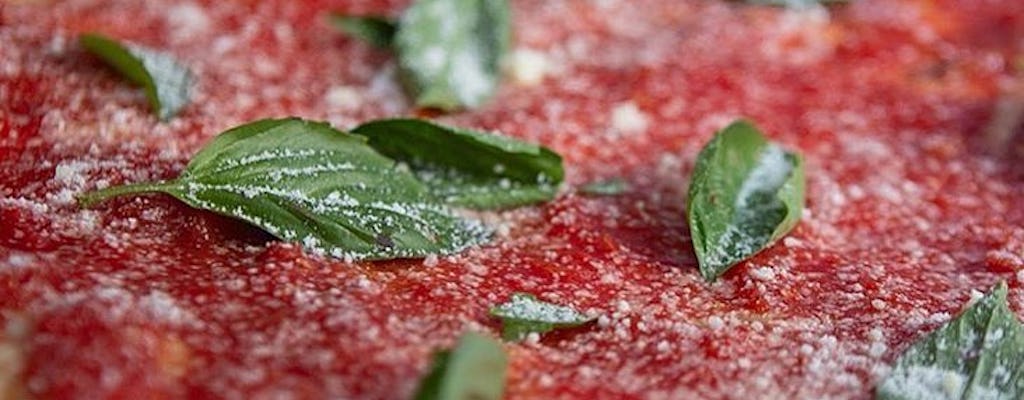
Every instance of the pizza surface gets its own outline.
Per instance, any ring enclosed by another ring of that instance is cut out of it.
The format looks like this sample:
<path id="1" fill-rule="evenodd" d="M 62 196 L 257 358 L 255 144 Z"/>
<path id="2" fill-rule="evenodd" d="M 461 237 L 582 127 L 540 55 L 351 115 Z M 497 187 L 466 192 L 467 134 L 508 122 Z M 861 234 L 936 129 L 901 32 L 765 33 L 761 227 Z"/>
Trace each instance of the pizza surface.
<path id="1" fill-rule="evenodd" d="M 118 197 L 88 211 L 77 206 L 75 195 L 109 185 L 174 178 L 197 150 L 219 132 L 255 119 L 292 116 L 328 121 L 342 130 L 371 119 L 417 114 L 398 83 L 394 55 L 340 34 L 325 19 L 330 12 L 399 16 L 406 1 L 157 1 L 72 0 L 0 2 L 0 363 L 0 398 L 409 398 L 434 354 L 468 330 L 497 336 L 501 324 L 486 312 L 518 291 L 600 316 L 595 323 L 503 345 L 510 359 L 506 398 L 869 398 L 892 361 L 916 339 L 953 318 L 970 298 L 1006 280 L 1011 309 L 1024 316 L 1024 158 L 1011 141 L 994 150 L 985 137 L 1001 98 L 1024 74 L 1024 1 L 856 0 L 840 6 L 772 7 L 720 1 L 513 1 L 513 43 L 505 78 L 496 96 L 480 108 L 435 116 L 452 125 L 496 131 L 553 148 L 565 158 L 566 184 L 556 200 L 536 206 L 476 215 L 498 232 L 493 241 L 454 255 L 382 262 L 350 262 L 314 255 L 237 220 L 191 208 L 163 194 Z M 708 284 L 700 277 L 686 224 L 686 190 L 697 154 L 714 132 L 738 117 L 756 121 L 766 135 L 805 156 L 808 196 L 803 219 L 790 235 Z M 177 117 L 161 122 L 149 111 L 144 94 L 78 45 L 77 35 L 96 32 L 170 53 L 196 73 L 194 98 Z M 590 181 L 623 177 L 631 188 L 619 196 L 587 197 L 573 189 Z"/>

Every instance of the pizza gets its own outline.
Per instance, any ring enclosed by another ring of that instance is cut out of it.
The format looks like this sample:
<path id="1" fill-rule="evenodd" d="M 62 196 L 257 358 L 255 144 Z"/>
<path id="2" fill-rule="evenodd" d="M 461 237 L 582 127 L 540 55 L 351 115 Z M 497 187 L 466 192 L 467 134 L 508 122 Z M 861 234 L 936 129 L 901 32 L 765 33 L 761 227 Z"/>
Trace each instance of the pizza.
<path id="1" fill-rule="evenodd" d="M 0 2 L 0 354 L 0 398 L 409 398 L 419 391 L 438 350 L 453 348 L 468 331 L 497 341 L 504 325 L 491 309 L 523 294 L 585 314 L 577 325 L 498 343 L 508 362 L 501 392 L 507 398 L 872 398 L 900 355 L 924 336 L 955 320 L 969 302 L 1004 281 L 1009 310 L 1024 317 L 1024 153 L 1020 149 L 1024 55 L 1024 3 L 1013 0 L 928 0 L 812 2 L 779 6 L 737 1 L 512 1 L 508 47 L 494 94 L 467 107 L 422 108 L 401 83 L 404 65 L 394 52 L 339 31 L 328 19 L 334 13 L 402 18 L 406 1 L 197 1 L 44 0 Z M 543 145 L 559 154 L 565 179 L 548 200 L 512 208 L 464 212 L 494 233 L 488 240 L 446 253 L 378 260 L 335 257 L 299 240 L 285 240 L 245 220 L 191 206 L 173 195 L 152 193 L 118 196 L 86 208 L 77 200 L 85 193 L 119 185 L 176 179 L 218 134 L 257 120 L 292 117 L 346 130 L 386 118 L 417 118 Z M 772 141 L 801 154 L 807 184 L 801 216 L 792 230 L 709 281 L 702 276 L 687 213 L 688 190 L 703 146 L 736 119 L 752 121 Z M 193 81 L 189 101 L 171 116 L 155 114 L 148 95 L 78 40 L 88 32 L 159 51 L 189 68 Z M 584 188 L 595 181 L 621 184 L 604 195 L 589 195 Z"/>

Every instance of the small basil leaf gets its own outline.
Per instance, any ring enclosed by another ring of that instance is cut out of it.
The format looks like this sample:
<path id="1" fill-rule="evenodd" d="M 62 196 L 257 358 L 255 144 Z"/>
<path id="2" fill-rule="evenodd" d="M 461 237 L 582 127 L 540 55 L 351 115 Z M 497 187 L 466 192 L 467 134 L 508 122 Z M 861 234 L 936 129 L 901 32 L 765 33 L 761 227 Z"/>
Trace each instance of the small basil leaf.
<path id="1" fill-rule="evenodd" d="M 619 177 L 607 180 L 599 181 L 589 183 L 579 188 L 579 192 L 585 195 L 592 196 L 615 196 L 626 192 L 630 189 L 628 182 Z"/>
<path id="2" fill-rule="evenodd" d="M 326 124 L 292 119 L 262 120 L 234 128 L 219 135 L 193 158 L 179 178 L 172 181 L 114 187 L 82 195 L 78 201 L 86 207 L 113 196 L 157 191 L 169 194 L 192 206 L 245 220 L 284 240 L 300 243 L 311 251 L 348 259 L 382 259 L 424 256 L 430 254 L 455 252 L 486 240 L 488 235 L 480 225 L 460 219 L 435 200 L 415 177 L 366 145 L 365 138 L 337 131 Z"/>
<path id="3" fill-rule="evenodd" d="M 507 0 L 417 0 L 403 13 L 394 42 L 398 56 L 403 82 L 418 106 L 449 110 L 480 105 L 492 96 L 498 85 L 501 59 L 508 49 L 511 35 L 510 12 Z"/>
<path id="4" fill-rule="evenodd" d="M 919 340 L 900 356 L 889 374 L 876 389 L 876 399 L 896 399 L 904 400 L 916 399 L 934 400 L 943 399 L 1024 399 L 1024 327 L 1009 308 L 1007 302 L 1007 285 L 1001 281 L 991 292 L 968 307 L 957 318 Z"/>
<path id="5" fill-rule="evenodd" d="M 134 83 L 143 87 L 151 107 L 161 120 L 166 120 L 178 113 L 189 101 L 194 79 L 189 69 L 169 55 L 136 45 L 123 44 L 102 35 L 89 33 L 81 35 L 78 39 L 84 48 L 104 61 Z"/>
<path id="6" fill-rule="evenodd" d="M 514 341 L 523 340 L 530 332 L 543 333 L 556 329 L 576 327 L 592 321 L 597 318 L 585 315 L 571 308 L 541 301 L 532 295 L 524 293 L 515 293 L 509 302 L 504 303 L 490 309 L 491 315 L 502 319 L 503 329 L 502 337 L 506 340 Z"/>
<path id="7" fill-rule="evenodd" d="M 437 353 L 430 371 L 420 383 L 415 396 L 416 400 L 496 400 L 502 398 L 504 390 L 508 360 L 500 344 L 493 340 L 482 335 L 470 332 L 463 335 L 454 349 Z"/>
<path id="8" fill-rule="evenodd" d="M 790 231 L 799 221 L 804 202 L 804 176 L 802 158 L 797 154 L 785 151 L 777 145 L 767 141 L 757 128 L 745 121 L 737 121 L 716 134 L 699 154 L 688 192 L 687 216 L 693 242 L 701 273 L 706 280 L 712 281 L 736 264 L 757 253 Z"/>
<path id="9" fill-rule="evenodd" d="M 367 137 L 369 145 L 388 157 L 407 163 L 421 180 L 427 184 L 435 195 L 453 205 L 481 209 L 505 208 L 553 199 L 564 174 L 561 157 L 547 148 L 502 136 L 435 124 L 427 121 L 414 119 L 390 119 L 370 122 L 354 128 L 352 132 Z"/>
<path id="10" fill-rule="evenodd" d="M 383 17 L 375 16 L 356 16 L 334 13 L 330 15 L 330 21 L 335 28 L 353 37 L 380 48 L 390 48 L 392 44 L 397 28 L 396 24 L 392 21 Z"/>

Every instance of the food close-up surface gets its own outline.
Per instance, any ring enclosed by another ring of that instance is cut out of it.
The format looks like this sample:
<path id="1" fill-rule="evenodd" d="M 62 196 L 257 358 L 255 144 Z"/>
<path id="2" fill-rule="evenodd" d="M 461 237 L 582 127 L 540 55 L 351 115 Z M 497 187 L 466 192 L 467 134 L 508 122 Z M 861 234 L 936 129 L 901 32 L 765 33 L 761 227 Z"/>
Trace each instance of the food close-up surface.
<path id="1" fill-rule="evenodd" d="M 686 0 L 381 0 L 152 0 L 0 0 L 0 399 L 123 399 L 188 398 L 264 399 L 551 398 L 750 399 L 1024 399 L 1024 47 L 1024 1 L 1009 0 L 690 1 Z"/>

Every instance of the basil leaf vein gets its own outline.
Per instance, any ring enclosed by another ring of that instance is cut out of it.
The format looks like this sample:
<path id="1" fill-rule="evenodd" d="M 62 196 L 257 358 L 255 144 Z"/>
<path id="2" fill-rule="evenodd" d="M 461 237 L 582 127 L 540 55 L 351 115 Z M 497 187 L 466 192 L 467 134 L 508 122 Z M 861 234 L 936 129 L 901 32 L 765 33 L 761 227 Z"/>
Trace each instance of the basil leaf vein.
<path id="1" fill-rule="evenodd" d="M 450 110 L 466 107 L 475 107 L 489 99 L 496 89 L 500 76 L 500 62 L 509 46 L 511 34 L 510 12 L 507 0 L 416 0 L 402 15 L 394 41 L 404 85 L 414 98 L 417 106 Z"/>
<path id="2" fill-rule="evenodd" d="M 79 42 L 87 50 L 121 73 L 126 78 L 134 83 L 143 87 L 151 107 L 161 120 L 166 120 L 178 113 L 189 102 L 194 81 L 194 77 L 187 67 L 167 54 L 140 46 L 120 43 L 101 34 L 89 33 L 79 35 Z"/>
<path id="3" fill-rule="evenodd" d="M 688 192 L 687 217 L 701 274 L 707 281 L 713 281 L 733 266 L 759 252 L 787 233 L 798 223 L 804 204 L 804 175 L 802 157 L 767 141 L 756 127 L 745 121 L 736 121 L 717 133 L 699 154 Z"/>
<path id="4" fill-rule="evenodd" d="M 439 352 L 435 356 L 433 364 L 429 372 L 420 383 L 414 398 L 418 400 L 461 400 L 465 399 L 486 400 L 496 400 L 501 399 L 504 391 L 508 360 L 500 343 L 479 334 L 470 332 L 463 335 L 453 349 Z"/>
<path id="5" fill-rule="evenodd" d="M 392 46 L 394 37 L 397 30 L 397 23 L 386 18 L 378 16 L 361 16 L 347 15 L 339 13 L 332 13 L 329 20 L 336 28 L 353 37 L 361 40 L 380 48 L 389 48 Z"/>
<path id="6" fill-rule="evenodd" d="M 502 336 L 504 340 L 516 341 L 524 339 L 530 332 L 543 333 L 558 329 L 577 327 L 592 321 L 597 317 L 588 316 L 571 308 L 538 300 L 535 296 L 525 293 L 515 293 L 508 302 L 499 305 L 490 309 L 490 314 L 502 319 L 503 331 Z"/>
<path id="7" fill-rule="evenodd" d="M 290 118 L 258 121 L 237 127 L 220 134 L 194 157 L 180 176 L 175 180 L 115 187 L 85 194 L 79 197 L 80 204 L 87 207 L 112 196 L 150 192 L 165 192 L 192 206 L 245 220 L 284 240 L 300 243 L 311 251 L 352 260 L 399 258 L 451 253 L 485 241 L 490 234 L 480 225 L 457 217 L 445 206 L 434 199 L 425 187 L 410 173 L 397 167 L 394 161 L 380 155 L 365 143 L 365 138 L 337 131 L 326 124 Z"/>
<path id="8" fill-rule="evenodd" d="M 1007 287 L 1005 282 L 1000 282 L 985 296 L 966 308 L 958 317 L 916 342 L 897 359 L 892 370 L 876 389 L 876 398 L 885 400 L 896 399 L 1024 399 L 1024 327 L 1007 305 Z"/>
<path id="9" fill-rule="evenodd" d="M 407 163 L 418 177 L 428 186 L 433 194 L 453 205 L 479 209 L 505 208 L 549 200 L 554 197 L 564 175 L 561 156 L 547 148 L 502 136 L 440 125 L 418 119 L 388 119 L 369 122 L 357 127 L 351 132 L 367 137 L 369 145 L 388 157 Z"/>

